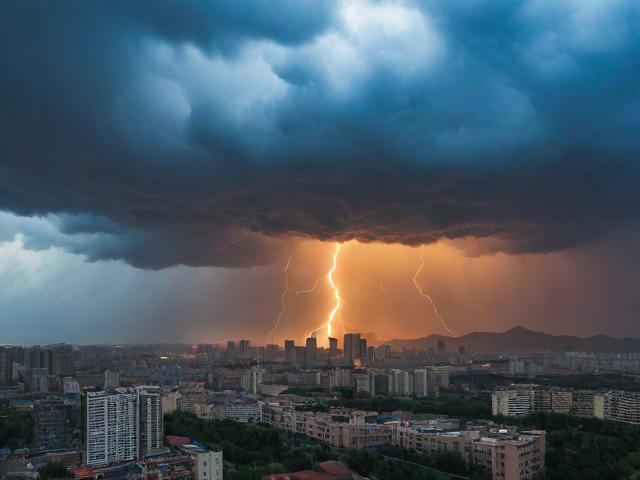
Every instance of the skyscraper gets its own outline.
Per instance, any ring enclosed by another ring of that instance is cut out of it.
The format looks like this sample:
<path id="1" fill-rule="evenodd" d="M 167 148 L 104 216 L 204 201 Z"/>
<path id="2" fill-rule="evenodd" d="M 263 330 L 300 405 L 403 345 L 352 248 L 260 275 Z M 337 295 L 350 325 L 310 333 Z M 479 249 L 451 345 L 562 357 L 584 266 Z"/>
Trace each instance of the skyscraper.
<path id="1" fill-rule="evenodd" d="M 360 333 L 349 333 L 344 335 L 344 358 L 352 362 L 357 358 L 359 354 L 360 340 Z"/>
<path id="2" fill-rule="evenodd" d="M 358 342 L 358 358 L 360 358 L 361 364 L 365 364 L 367 361 L 367 340 L 363 338 L 360 338 Z"/>
<path id="3" fill-rule="evenodd" d="M 251 358 L 250 341 L 245 339 L 241 339 L 239 343 L 239 358 L 246 359 Z"/>
<path id="4" fill-rule="evenodd" d="M 317 341 L 315 337 L 311 337 L 306 339 L 306 354 L 307 364 L 312 365 L 317 361 Z"/>
<path id="5" fill-rule="evenodd" d="M 329 337 L 329 355 L 333 357 L 337 356 L 338 350 L 338 339 L 336 338 Z"/>

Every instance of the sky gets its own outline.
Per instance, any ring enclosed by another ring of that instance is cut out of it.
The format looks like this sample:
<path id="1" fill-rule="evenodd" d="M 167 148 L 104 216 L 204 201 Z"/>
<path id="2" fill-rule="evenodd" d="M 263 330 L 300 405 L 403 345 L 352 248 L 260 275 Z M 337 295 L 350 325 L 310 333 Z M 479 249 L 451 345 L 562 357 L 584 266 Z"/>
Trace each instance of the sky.
<path id="1" fill-rule="evenodd" d="M 139 1 L 46 1 L 0 3 L 0 343 L 214 341 L 245 337 L 260 342 L 303 339 L 313 329 L 324 326 L 337 301 L 327 277 L 337 245 L 341 245 L 333 276 L 341 300 L 333 332 L 361 331 L 376 339 L 506 329 L 517 325 L 558 334 L 640 336 L 639 256 L 640 170 L 640 5 L 633 0 L 403 1 Z"/>

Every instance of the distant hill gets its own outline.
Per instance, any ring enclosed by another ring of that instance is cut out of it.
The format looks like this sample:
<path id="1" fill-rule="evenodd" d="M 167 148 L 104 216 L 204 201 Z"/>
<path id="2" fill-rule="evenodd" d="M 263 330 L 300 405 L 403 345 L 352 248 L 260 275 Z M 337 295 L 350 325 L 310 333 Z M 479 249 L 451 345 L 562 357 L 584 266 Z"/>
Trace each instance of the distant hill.
<path id="1" fill-rule="evenodd" d="M 488 332 L 474 332 L 457 337 L 452 337 L 436 335 L 414 339 L 394 339 L 384 343 L 391 345 L 394 350 L 400 350 L 404 348 L 421 350 L 431 348 L 436 349 L 438 340 L 444 341 L 448 351 L 457 351 L 459 347 L 463 346 L 472 353 L 527 353 L 550 352 L 578 351 L 589 352 L 640 352 L 640 339 L 628 338 L 617 338 L 601 335 L 584 338 L 563 335 L 559 336 L 529 330 L 523 327 L 515 327 L 502 333 Z"/>

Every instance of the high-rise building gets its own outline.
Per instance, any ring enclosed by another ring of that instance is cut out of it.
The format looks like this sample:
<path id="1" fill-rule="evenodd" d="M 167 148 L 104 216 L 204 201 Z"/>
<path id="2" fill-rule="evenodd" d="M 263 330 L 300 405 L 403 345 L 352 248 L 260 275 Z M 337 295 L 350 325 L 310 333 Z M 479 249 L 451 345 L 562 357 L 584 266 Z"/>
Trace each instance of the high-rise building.
<path id="1" fill-rule="evenodd" d="M 228 341 L 227 344 L 227 356 L 228 360 L 232 362 L 236 360 L 237 356 L 237 354 L 236 345 L 234 341 Z"/>
<path id="2" fill-rule="evenodd" d="M 148 390 L 140 390 L 139 395 L 139 457 L 142 457 L 163 447 L 163 413 L 161 392 L 159 388 L 153 388 Z"/>
<path id="3" fill-rule="evenodd" d="M 250 341 L 245 339 L 241 339 L 239 343 L 239 358 L 243 359 L 247 359 L 251 358 L 251 352 Z"/>
<path id="4" fill-rule="evenodd" d="M 285 340 L 285 361 L 288 363 L 293 365 L 296 364 L 296 352 L 294 340 Z"/>
<path id="5" fill-rule="evenodd" d="M 110 394 L 104 392 L 90 392 L 86 394 L 86 436 L 85 440 L 87 465 L 94 467 L 99 467 L 121 462 L 134 460 L 138 458 L 139 450 L 139 398 L 138 394 L 121 392 Z"/>
<path id="6" fill-rule="evenodd" d="M 136 389 L 119 389 L 113 393 L 104 392 L 90 392 L 86 394 L 86 436 L 86 464 L 94 467 L 135 460 L 155 451 L 162 447 L 163 437 L 162 399 L 159 387 L 136 387 Z"/>
<path id="7" fill-rule="evenodd" d="M 438 340 L 437 345 L 437 353 L 441 355 L 446 354 L 446 345 L 444 341 L 440 340 Z"/>
<path id="8" fill-rule="evenodd" d="M 329 340 L 329 354 L 332 358 L 333 357 L 337 356 L 338 350 L 338 339 L 336 338 L 329 337 L 328 342 Z"/>
<path id="9" fill-rule="evenodd" d="M 343 347 L 344 351 L 344 358 L 353 363 L 355 359 L 358 358 L 360 345 L 360 333 L 349 333 L 344 335 L 344 343 Z"/>
<path id="10" fill-rule="evenodd" d="M 366 364 L 367 360 L 367 340 L 363 338 L 360 338 L 358 342 L 358 358 L 360 359 L 361 363 L 362 364 Z"/>
<path id="11" fill-rule="evenodd" d="M 307 363 L 311 365 L 316 363 L 317 359 L 317 341 L 315 337 L 311 337 L 306 339 L 306 353 Z"/>

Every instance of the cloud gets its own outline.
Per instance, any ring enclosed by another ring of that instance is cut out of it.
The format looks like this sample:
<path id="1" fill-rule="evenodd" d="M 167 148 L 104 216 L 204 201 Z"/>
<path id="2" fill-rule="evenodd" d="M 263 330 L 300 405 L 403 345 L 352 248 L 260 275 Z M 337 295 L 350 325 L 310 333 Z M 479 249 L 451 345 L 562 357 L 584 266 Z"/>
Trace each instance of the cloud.
<path id="1" fill-rule="evenodd" d="M 635 158 L 639 150 L 640 7 L 634 2 L 523 1 L 483 5 L 467 2 L 281 2 L 111 2 L 5 3 L 0 6 L 0 105 L 0 209 L 22 216 L 46 217 L 53 228 L 29 235 L 33 248 L 57 245 L 91 259 L 121 259 L 141 268 L 163 268 L 174 264 L 244 266 L 282 261 L 297 238 L 393 242 L 414 245 L 446 238 L 463 243 L 476 238 L 471 253 L 552 251 L 591 242 L 598 236 L 636 222 L 640 173 Z"/>

